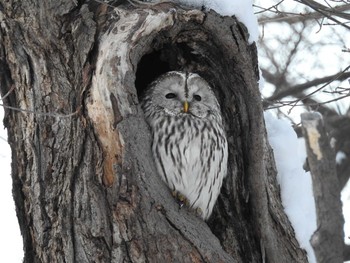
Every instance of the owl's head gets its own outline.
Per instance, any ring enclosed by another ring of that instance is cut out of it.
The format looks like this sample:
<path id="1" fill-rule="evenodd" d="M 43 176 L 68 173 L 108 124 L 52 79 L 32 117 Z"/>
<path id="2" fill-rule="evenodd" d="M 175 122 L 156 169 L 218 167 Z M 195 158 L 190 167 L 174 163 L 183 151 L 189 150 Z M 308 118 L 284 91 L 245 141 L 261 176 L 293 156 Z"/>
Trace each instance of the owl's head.
<path id="1" fill-rule="evenodd" d="M 144 103 L 152 105 L 152 108 L 163 111 L 169 115 L 190 114 L 196 117 L 203 118 L 212 114 L 217 115 L 220 111 L 218 102 L 213 92 L 207 82 L 197 74 L 184 72 L 172 71 L 161 76 L 151 84 L 149 88 L 146 92 L 146 95 Z"/>

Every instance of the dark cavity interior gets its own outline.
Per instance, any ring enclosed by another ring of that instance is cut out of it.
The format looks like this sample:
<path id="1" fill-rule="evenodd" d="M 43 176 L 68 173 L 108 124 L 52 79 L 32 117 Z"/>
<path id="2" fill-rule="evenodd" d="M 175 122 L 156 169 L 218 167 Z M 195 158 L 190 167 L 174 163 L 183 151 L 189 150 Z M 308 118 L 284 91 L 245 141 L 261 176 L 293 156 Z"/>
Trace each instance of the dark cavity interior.
<path id="1" fill-rule="evenodd" d="M 197 61 L 196 57 L 193 53 L 191 48 L 184 44 L 179 44 L 175 45 L 164 45 L 161 49 L 153 51 L 143 56 L 138 64 L 136 75 L 136 79 L 135 84 L 139 98 L 141 98 L 144 92 L 150 83 L 156 79 L 161 75 L 167 72 L 177 70 L 185 70 L 193 72 L 195 71 L 193 65 Z"/>

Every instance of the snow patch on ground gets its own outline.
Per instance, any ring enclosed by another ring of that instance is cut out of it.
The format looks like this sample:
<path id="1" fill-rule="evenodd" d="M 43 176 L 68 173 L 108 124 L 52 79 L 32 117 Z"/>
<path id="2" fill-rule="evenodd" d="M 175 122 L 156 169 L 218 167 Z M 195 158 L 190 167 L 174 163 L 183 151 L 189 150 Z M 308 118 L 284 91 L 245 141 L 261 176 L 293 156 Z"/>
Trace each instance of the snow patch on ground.
<path id="1" fill-rule="evenodd" d="M 316 228 L 316 214 L 312 186 L 312 181 L 310 173 L 304 171 L 303 166 L 306 156 L 305 144 L 303 139 L 298 139 L 296 134 L 291 126 L 290 122 L 284 119 L 278 119 L 269 112 L 265 112 L 265 119 L 268 136 L 269 141 L 273 149 L 278 173 L 277 178 L 281 188 L 281 195 L 283 204 L 286 213 L 295 231 L 296 237 L 301 247 L 307 251 L 308 257 L 310 263 L 316 263 L 314 252 L 310 243 L 310 239 Z"/>

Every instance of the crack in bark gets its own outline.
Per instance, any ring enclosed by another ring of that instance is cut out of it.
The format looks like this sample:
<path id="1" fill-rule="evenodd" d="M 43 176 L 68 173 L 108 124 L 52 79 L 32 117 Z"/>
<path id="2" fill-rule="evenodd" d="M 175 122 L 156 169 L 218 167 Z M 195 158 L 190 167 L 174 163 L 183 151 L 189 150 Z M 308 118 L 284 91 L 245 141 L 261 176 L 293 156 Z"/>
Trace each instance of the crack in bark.
<path id="1" fill-rule="evenodd" d="M 171 220 L 166 213 L 165 217 L 166 221 L 170 224 L 170 226 L 178 232 L 184 239 L 185 240 L 187 240 L 196 250 L 198 254 L 199 255 L 200 255 L 202 262 L 207 262 L 200 251 L 199 251 L 198 247 L 196 247 L 194 243 L 185 235 L 182 232 Z"/>

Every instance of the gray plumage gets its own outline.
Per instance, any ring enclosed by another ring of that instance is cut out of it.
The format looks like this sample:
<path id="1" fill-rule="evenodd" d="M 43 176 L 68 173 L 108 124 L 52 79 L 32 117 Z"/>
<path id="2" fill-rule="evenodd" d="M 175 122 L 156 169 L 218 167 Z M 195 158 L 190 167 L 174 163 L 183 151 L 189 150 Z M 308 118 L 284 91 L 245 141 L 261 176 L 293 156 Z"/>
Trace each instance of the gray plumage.
<path id="1" fill-rule="evenodd" d="M 193 209 L 200 209 L 202 218 L 207 219 L 211 214 L 215 203 L 219 194 L 223 179 L 226 175 L 228 154 L 227 145 L 219 104 L 213 92 L 206 81 L 197 74 L 172 71 L 161 76 L 150 85 L 142 101 L 142 105 L 147 121 L 151 128 L 153 136 L 152 151 L 159 174 L 172 191 L 176 191 L 185 196 Z"/>

